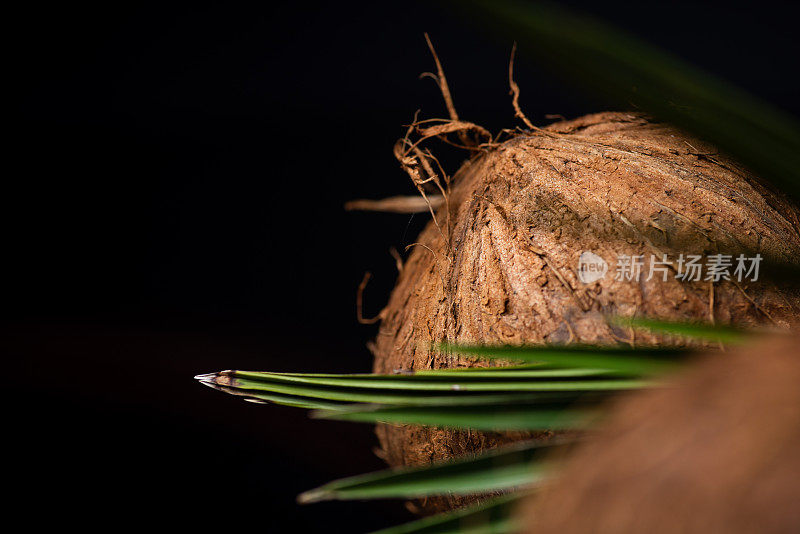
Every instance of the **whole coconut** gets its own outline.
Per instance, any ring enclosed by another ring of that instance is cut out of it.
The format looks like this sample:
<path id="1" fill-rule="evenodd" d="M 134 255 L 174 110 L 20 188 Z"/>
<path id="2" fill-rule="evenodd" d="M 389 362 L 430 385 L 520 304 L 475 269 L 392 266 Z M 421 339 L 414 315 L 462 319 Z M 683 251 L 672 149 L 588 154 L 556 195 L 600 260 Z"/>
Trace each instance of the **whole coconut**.
<path id="1" fill-rule="evenodd" d="M 484 365 L 474 359 L 430 349 L 431 342 L 499 344 L 544 343 L 586 343 L 675 344 L 683 341 L 609 325 L 608 316 L 641 316 L 669 320 L 712 321 L 746 327 L 767 324 L 786 327 L 796 319 L 798 298 L 763 281 L 719 280 L 679 281 L 671 271 L 665 282 L 660 274 L 646 281 L 652 253 L 659 261 L 667 254 L 674 272 L 678 255 L 745 251 L 771 260 L 794 261 L 800 251 L 797 208 L 768 189 L 760 180 L 707 144 L 666 125 L 633 113 L 598 113 L 518 135 L 485 151 L 463 165 L 454 177 L 447 204 L 420 235 L 405 264 L 385 309 L 374 347 L 374 372 L 385 373 L 424 369 Z M 458 431 L 412 426 L 378 426 L 381 454 L 390 465 L 417 465 L 477 451 L 531 435 Z M 578 260 L 585 251 L 603 259 L 609 267 L 605 277 L 585 284 L 578 277 Z M 619 256 L 644 256 L 641 281 L 617 280 L 614 270 Z M 434 509 L 462 503 L 460 499 L 444 498 L 431 503 Z"/>

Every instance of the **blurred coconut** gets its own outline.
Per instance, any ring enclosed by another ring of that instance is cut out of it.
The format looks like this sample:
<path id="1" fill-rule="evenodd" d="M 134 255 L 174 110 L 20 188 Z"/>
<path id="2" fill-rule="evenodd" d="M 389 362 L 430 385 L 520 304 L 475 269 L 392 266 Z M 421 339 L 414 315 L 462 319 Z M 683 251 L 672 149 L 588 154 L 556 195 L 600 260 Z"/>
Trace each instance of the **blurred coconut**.
<path id="1" fill-rule="evenodd" d="M 380 313 L 381 327 L 373 346 L 375 372 L 387 373 L 436 368 L 485 365 L 475 359 L 430 349 L 432 341 L 471 344 L 576 343 L 682 344 L 685 340 L 638 332 L 609 323 L 608 316 L 641 316 L 669 320 L 707 321 L 750 327 L 761 325 L 788 326 L 796 318 L 798 298 L 764 282 L 763 274 L 759 280 L 683 281 L 675 279 L 678 255 L 730 253 L 760 254 L 766 260 L 794 262 L 800 250 L 797 208 L 781 196 L 773 193 L 752 174 L 705 143 L 671 127 L 632 113 L 599 113 L 518 134 L 503 143 L 489 145 L 462 166 L 446 190 L 447 200 L 413 245 L 386 308 Z M 380 454 L 390 465 L 419 465 L 489 448 L 530 434 L 455 431 L 412 426 L 379 426 Z M 617 279 L 615 267 L 620 256 L 643 256 L 641 281 Z M 419 186 L 431 162 L 418 151 L 398 156 Z M 669 266 L 648 279 L 652 258 L 660 262 L 667 254 Z M 445 498 L 433 501 L 433 509 L 459 504 L 464 500 Z M 596 266 L 581 275 L 577 267 L 582 263 Z"/>
<path id="2" fill-rule="evenodd" d="M 631 394 L 618 402 L 606 426 L 567 458 L 553 485 L 525 504 L 522 510 L 524 531 L 537 534 L 602 533 L 779 533 L 800 532 L 800 344 L 799 338 L 786 337 L 767 340 L 736 351 L 710 356 L 670 382 L 667 387 Z"/>

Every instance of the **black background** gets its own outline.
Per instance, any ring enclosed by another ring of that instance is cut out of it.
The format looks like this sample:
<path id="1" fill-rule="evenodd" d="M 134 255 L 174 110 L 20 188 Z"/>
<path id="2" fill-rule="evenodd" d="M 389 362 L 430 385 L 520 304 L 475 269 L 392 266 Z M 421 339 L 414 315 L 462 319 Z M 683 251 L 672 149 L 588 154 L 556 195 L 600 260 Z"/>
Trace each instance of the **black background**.
<path id="1" fill-rule="evenodd" d="M 508 54 L 514 37 L 482 34 L 479 22 L 462 20 L 448 7 L 424 2 L 259 4 L 138 2 L 31 4 L 7 15 L 14 34 L 8 53 L 6 86 L 19 90 L 9 102 L 14 117 L 3 185 L 3 337 L 10 399 L 5 440 L 19 446 L 6 460 L 21 477 L 9 484 L 29 521 L 107 529 L 135 522 L 154 527 L 215 527 L 273 532 L 360 532 L 409 519 L 400 502 L 294 505 L 295 494 L 328 480 L 383 467 L 370 450 L 376 444 L 370 427 L 308 420 L 300 410 L 250 405 L 197 385 L 192 375 L 227 368 L 343 372 L 367 371 L 371 358 L 365 346 L 377 328 L 355 323 L 355 289 L 366 269 L 376 275 L 365 293 L 366 314 L 375 314 L 385 302 L 396 275 L 388 247 L 402 248 L 414 239 L 426 217 L 343 212 L 345 200 L 414 193 L 390 149 L 419 107 L 424 118 L 446 115 L 436 85 L 417 76 L 434 68 L 421 33 L 429 31 L 443 60 L 459 114 L 494 131 L 514 125 L 506 79 Z M 729 2 L 568 2 L 626 29 L 798 115 L 796 12 L 786 4 L 765 1 L 738 8 Z M 534 122 L 543 123 L 545 114 L 574 116 L 607 108 L 522 56 L 516 65 L 522 105 Z M 453 171 L 464 155 L 441 148 L 446 165 Z"/>

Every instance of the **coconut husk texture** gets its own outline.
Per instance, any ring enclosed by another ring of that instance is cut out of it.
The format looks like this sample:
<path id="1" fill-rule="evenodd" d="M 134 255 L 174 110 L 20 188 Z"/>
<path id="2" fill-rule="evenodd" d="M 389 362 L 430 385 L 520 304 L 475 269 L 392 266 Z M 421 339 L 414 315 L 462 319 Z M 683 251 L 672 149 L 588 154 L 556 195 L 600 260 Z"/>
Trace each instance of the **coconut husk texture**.
<path id="1" fill-rule="evenodd" d="M 608 112 L 590 115 L 515 134 L 512 138 L 477 151 L 450 180 L 446 201 L 412 246 L 387 305 L 380 315 L 380 328 L 373 345 L 375 373 L 486 365 L 475 359 L 432 348 L 433 343 L 490 344 L 592 343 L 605 344 L 684 344 L 686 340 L 613 326 L 608 316 L 638 316 L 665 320 L 714 322 L 749 327 L 764 325 L 788 327 L 797 317 L 798 298 L 766 281 L 678 281 L 672 272 L 665 282 L 659 275 L 636 282 L 615 279 L 614 266 L 619 255 L 644 255 L 646 274 L 651 253 L 660 259 L 666 253 L 673 262 L 678 254 L 712 254 L 729 251 L 759 253 L 766 259 L 794 263 L 800 249 L 797 208 L 782 196 L 771 192 L 758 178 L 708 144 L 640 114 Z M 380 446 L 378 453 L 392 466 L 419 465 L 479 451 L 522 438 L 532 438 L 531 434 L 472 432 L 412 426 L 379 425 L 377 429 Z M 577 278 L 578 258 L 586 250 L 608 261 L 610 272 L 601 279 L 585 285 Z M 437 510 L 463 504 L 465 499 L 446 497 L 421 502 L 423 510 Z M 547 432 L 532 436 L 546 439 Z"/>
<path id="2" fill-rule="evenodd" d="M 520 510 L 525 534 L 632 533 L 779 533 L 800 532 L 800 351 L 800 338 L 788 337 L 767 340 L 733 351 L 705 356 L 703 360 L 667 382 L 666 387 L 633 393 L 618 400 L 606 424 L 566 458 L 551 486 L 544 488 Z"/>

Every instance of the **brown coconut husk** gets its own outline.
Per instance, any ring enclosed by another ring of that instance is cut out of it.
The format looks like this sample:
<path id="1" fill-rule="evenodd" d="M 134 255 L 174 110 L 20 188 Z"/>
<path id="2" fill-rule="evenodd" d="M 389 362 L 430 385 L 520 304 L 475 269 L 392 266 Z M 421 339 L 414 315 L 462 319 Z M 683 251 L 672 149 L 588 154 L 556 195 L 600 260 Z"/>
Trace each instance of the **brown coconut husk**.
<path id="1" fill-rule="evenodd" d="M 611 324 L 609 316 L 643 316 L 665 320 L 717 322 L 745 327 L 764 325 L 786 328 L 797 319 L 798 297 L 763 281 L 680 282 L 673 277 L 636 282 L 614 280 L 613 266 L 618 255 L 669 255 L 744 252 L 783 262 L 794 262 L 800 251 L 799 210 L 785 198 L 770 191 L 757 177 L 706 143 L 639 113 L 607 112 L 561 121 L 543 128 L 533 127 L 518 107 L 519 91 L 509 71 L 515 111 L 531 129 L 503 132 L 511 138 L 500 142 L 484 129 L 457 117 L 441 65 L 436 57 L 437 74 L 433 74 L 448 104 L 450 120 L 414 121 L 394 152 L 427 204 L 433 218 L 412 246 L 387 305 L 379 315 L 380 329 L 373 345 L 375 373 L 411 372 L 415 370 L 486 365 L 477 359 L 430 348 L 440 342 L 471 344 L 575 343 L 678 344 L 692 343 L 679 338 L 638 332 Z M 391 466 L 419 465 L 480 451 L 522 438 L 548 438 L 550 434 L 472 432 L 412 426 L 378 425 L 379 453 Z M 424 142 L 435 137 L 469 150 L 471 157 L 450 180 Z M 577 276 L 578 257 L 586 250 L 605 258 L 612 272 L 603 279 L 584 285 Z M 473 500 L 444 496 L 420 503 L 428 511 L 450 508 Z M 441 205 L 437 211 L 430 202 L 433 194 Z"/>
<path id="2" fill-rule="evenodd" d="M 710 356 L 671 381 L 667 387 L 635 393 L 618 400 L 606 425 L 567 458 L 555 481 L 521 508 L 523 531 L 536 534 L 633 533 L 779 533 L 800 532 L 800 348 L 800 338 L 788 337 L 768 340 L 732 352 Z"/>
<path id="3" fill-rule="evenodd" d="M 523 133 L 468 161 L 453 178 L 447 204 L 419 237 L 407 259 L 386 308 L 382 312 L 380 330 L 374 344 L 374 372 L 387 373 L 423 369 L 483 365 L 472 358 L 431 350 L 430 343 L 610 343 L 647 344 L 678 343 L 682 340 L 620 328 L 609 323 L 608 316 L 643 316 L 667 320 L 698 320 L 752 327 L 765 324 L 786 327 L 796 319 L 798 299 L 764 281 L 681 282 L 672 277 L 636 283 L 615 280 L 613 274 L 590 284 L 580 283 L 576 270 L 580 253 L 591 250 L 612 265 L 618 255 L 708 254 L 729 251 L 756 251 L 766 258 L 792 261 L 800 250 L 796 208 L 785 199 L 769 191 L 756 177 L 708 145 L 671 127 L 632 113 L 601 113 L 551 125 L 542 132 Z M 484 449 L 525 436 L 453 431 L 410 426 L 382 426 L 377 429 L 384 458 L 392 465 L 422 464 Z"/>

